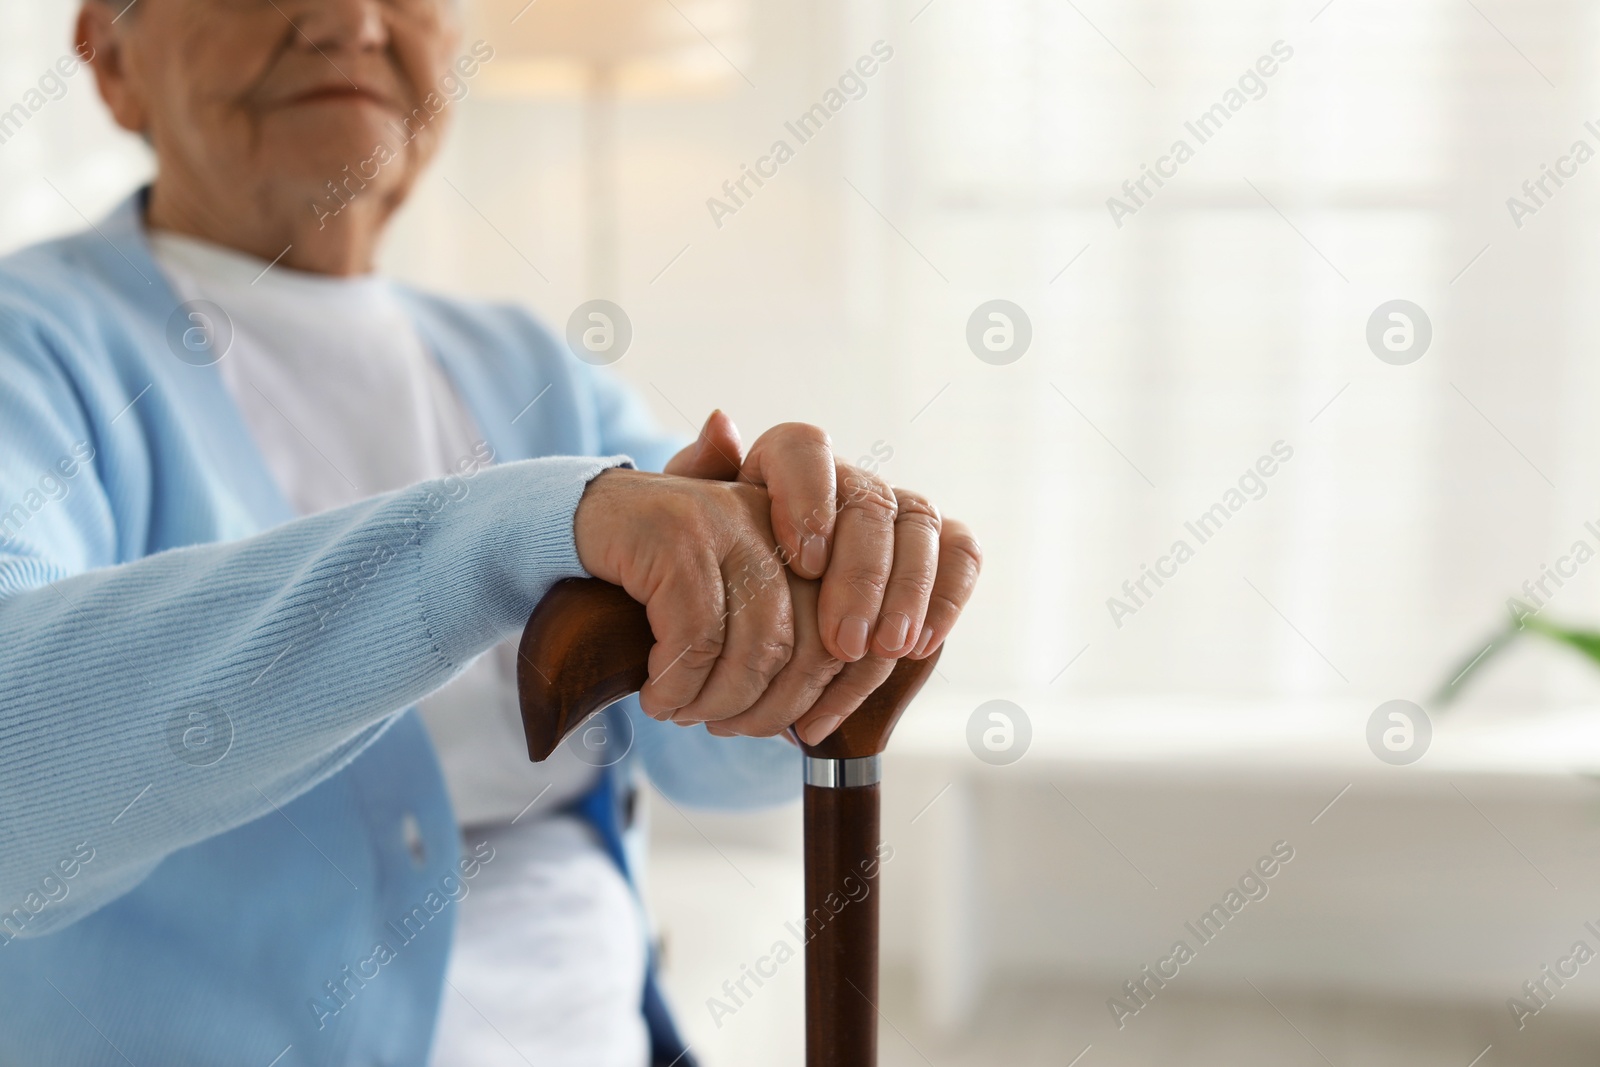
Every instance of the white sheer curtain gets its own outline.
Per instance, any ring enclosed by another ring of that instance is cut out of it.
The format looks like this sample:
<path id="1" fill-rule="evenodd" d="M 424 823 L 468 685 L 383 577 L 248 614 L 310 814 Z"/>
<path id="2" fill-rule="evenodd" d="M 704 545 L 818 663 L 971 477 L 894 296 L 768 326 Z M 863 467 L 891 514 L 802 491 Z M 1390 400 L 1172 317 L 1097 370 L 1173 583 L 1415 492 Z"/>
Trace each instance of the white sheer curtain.
<path id="1" fill-rule="evenodd" d="M 981 605 L 959 645 L 981 657 L 992 684 L 1055 694 L 1179 692 L 1208 697 L 1426 697 L 1453 660 L 1501 619 L 1505 598 L 1563 553 L 1596 515 L 1592 279 L 1600 167 L 1571 180 L 1539 215 L 1514 228 L 1504 200 L 1584 137 L 1596 39 L 1593 9 L 1560 0 L 1516 4 L 1181 2 L 974 5 L 936 1 L 906 31 L 904 83 L 884 153 L 894 174 L 885 208 L 907 237 L 886 260 L 895 277 L 899 389 L 933 402 L 908 434 L 916 480 L 964 499 L 986 529 L 990 563 Z M 1015 300 L 1034 320 L 1033 349 L 1011 367 L 983 366 L 961 344 L 965 314 L 993 296 Z M 1480 699 L 1584 698 L 1600 691 L 1585 672 L 1556 655 L 1525 651 L 1499 671 Z M 1394 297 L 1419 303 L 1433 320 L 1433 347 L 1412 366 L 1386 366 L 1365 345 L 1368 315 Z M 1184 529 L 1280 439 L 1295 456 L 1203 547 Z M 1182 537 L 1197 554 L 1118 629 L 1105 602 Z M 1279 42 L 1294 51 L 1204 145 L 1187 128 Z M 1182 137 L 1196 154 L 1118 229 L 1105 204 Z M 1600 614 L 1596 567 L 1565 587 L 1550 612 L 1577 621 Z"/>

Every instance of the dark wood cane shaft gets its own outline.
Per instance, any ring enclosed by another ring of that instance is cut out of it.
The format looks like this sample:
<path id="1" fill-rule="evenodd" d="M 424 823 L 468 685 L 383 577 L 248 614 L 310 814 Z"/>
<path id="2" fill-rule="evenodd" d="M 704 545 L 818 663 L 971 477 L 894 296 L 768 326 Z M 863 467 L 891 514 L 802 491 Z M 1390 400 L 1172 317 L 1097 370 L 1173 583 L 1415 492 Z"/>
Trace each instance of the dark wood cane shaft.
<path id="1" fill-rule="evenodd" d="M 880 788 L 877 784 L 842 788 L 804 786 L 805 897 L 807 1067 L 876 1067 L 877 1030 L 880 834 Z"/>

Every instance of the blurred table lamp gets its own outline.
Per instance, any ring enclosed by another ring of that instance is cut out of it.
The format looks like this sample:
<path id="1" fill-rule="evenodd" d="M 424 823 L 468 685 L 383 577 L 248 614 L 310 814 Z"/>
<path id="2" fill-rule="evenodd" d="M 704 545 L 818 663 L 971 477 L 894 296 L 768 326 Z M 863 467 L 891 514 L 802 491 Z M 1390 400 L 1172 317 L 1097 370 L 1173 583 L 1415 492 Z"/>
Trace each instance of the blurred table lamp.
<path id="1" fill-rule="evenodd" d="M 617 297 L 619 248 L 617 186 L 616 103 L 620 96 L 666 95 L 720 90 L 741 77 L 736 66 L 748 51 L 747 0 L 474 0 L 468 40 L 483 38 L 495 48 L 495 59 L 484 68 L 484 91 L 499 98 L 581 96 L 584 106 L 585 259 L 589 297 Z"/>

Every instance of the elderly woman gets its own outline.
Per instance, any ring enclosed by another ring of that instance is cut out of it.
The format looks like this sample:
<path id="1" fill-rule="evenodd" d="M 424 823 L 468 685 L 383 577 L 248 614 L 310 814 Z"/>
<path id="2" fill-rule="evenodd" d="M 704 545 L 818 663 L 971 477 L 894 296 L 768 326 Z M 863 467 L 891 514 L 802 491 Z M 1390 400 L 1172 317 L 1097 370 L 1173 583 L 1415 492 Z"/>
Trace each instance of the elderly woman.
<path id="1" fill-rule="evenodd" d="M 818 428 L 780 425 L 744 448 L 730 420 L 714 412 L 696 442 L 670 441 L 626 388 L 564 351 L 527 313 L 411 291 L 371 274 L 376 243 L 440 143 L 452 92 L 492 51 L 492 41 L 464 48 L 451 0 L 90 0 L 78 17 L 78 43 L 118 124 L 147 138 L 158 164 L 155 181 L 90 230 L 0 260 L 0 1062 L 25 1064 L 690 1064 L 659 995 L 627 845 L 637 776 L 692 805 L 775 803 L 794 795 L 797 753 L 775 734 L 825 737 L 903 656 L 927 656 L 946 638 L 977 580 L 978 551 L 969 532 L 921 498 L 838 461 Z M 555 580 L 587 574 L 619 584 L 647 607 L 657 641 L 641 698 L 607 712 L 608 755 L 581 748 L 538 768 L 521 759 L 508 641 Z M 789 564 L 785 580 L 750 583 L 775 557 Z"/>

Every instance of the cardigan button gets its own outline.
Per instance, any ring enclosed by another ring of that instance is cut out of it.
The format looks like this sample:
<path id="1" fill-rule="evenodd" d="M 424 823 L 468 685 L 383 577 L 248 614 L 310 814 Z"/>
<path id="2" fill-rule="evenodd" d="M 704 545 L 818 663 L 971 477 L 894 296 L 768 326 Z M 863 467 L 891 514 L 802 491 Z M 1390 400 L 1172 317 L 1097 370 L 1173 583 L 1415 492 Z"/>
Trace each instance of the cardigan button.
<path id="1" fill-rule="evenodd" d="M 408 811 L 401 818 L 401 831 L 403 840 L 413 866 L 420 870 L 425 866 L 427 856 L 425 843 L 418 820 L 413 813 Z"/>

